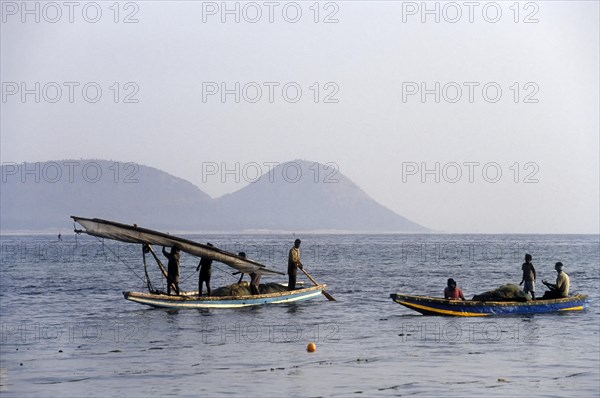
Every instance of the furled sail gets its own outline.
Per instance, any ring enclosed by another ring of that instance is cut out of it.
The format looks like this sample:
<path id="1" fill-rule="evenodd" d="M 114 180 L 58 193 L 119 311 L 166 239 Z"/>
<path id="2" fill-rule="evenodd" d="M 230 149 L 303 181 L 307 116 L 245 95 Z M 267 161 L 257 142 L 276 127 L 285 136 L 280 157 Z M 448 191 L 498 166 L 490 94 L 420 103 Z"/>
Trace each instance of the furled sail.
<path id="1" fill-rule="evenodd" d="M 254 272 L 261 274 L 277 274 L 284 275 L 284 273 L 267 269 L 264 265 L 254 261 L 220 249 L 175 236 L 152 230 L 105 220 L 95 218 L 91 219 L 74 216 L 70 217 L 86 230 L 84 231 L 75 230 L 75 232 L 84 232 L 90 235 L 119 241 L 129 243 L 135 243 L 171 247 L 176 246 L 182 251 L 198 257 L 205 257 L 226 264 L 235 269 L 243 273 L 248 274 Z"/>

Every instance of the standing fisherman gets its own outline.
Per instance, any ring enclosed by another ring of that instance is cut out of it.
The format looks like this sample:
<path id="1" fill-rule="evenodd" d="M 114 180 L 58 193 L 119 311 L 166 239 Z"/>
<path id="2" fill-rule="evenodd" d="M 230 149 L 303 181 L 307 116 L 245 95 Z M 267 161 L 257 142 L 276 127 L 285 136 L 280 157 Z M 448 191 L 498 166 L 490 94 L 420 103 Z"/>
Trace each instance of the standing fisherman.
<path id="1" fill-rule="evenodd" d="M 300 249 L 301 241 L 300 239 L 296 239 L 294 243 L 294 247 L 289 251 L 288 262 L 288 277 L 289 275 L 288 284 L 288 290 L 295 290 L 297 272 L 297 268 L 303 269 L 303 266 L 301 262 L 301 253 Z"/>
<path id="2" fill-rule="evenodd" d="M 171 286 L 173 285 L 176 295 L 179 295 L 179 271 L 180 255 L 180 251 L 178 247 L 174 246 L 171 248 L 171 252 L 167 253 L 163 245 L 162 251 L 163 255 L 168 258 L 168 263 L 167 286 L 167 294 L 170 295 L 171 293 Z"/>
<path id="3" fill-rule="evenodd" d="M 252 295 L 259 295 L 260 293 L 260 288 L 259 290 L 260 282 L 260 274 L 256 272 L 253 272 L 249 274 L 251 279 L 250 284 L 250 290 Z"/>
<path id="4" fill-rule="evenodd" d="M 207 295 L 210 296 L 211 292 L 210 281 L 211 277 L 212 259 L 203 256 L 200 260 L 199 264 L 196 269 L 196 271 L 200 271 L 199 274 L 199 291 L 198 295 L 201 296 L 202 292 L 203 283 L 205 283 L 207 288 Z M 207 246 L 214 247 L 211 243 L 207 242 Z"/>
<path id="5" fill-rule="evenodd" d="M 535 290 L 536 272 L 534 267 L 532 263 L 532 256 L 529 254 L 525 254 L 525 261 L 522 265 L 523 276 L 520 285 L 525 284 L 523 290 L 524 293 L 530 293 L 532 297 L 532 300 L 535 300 Z"/>

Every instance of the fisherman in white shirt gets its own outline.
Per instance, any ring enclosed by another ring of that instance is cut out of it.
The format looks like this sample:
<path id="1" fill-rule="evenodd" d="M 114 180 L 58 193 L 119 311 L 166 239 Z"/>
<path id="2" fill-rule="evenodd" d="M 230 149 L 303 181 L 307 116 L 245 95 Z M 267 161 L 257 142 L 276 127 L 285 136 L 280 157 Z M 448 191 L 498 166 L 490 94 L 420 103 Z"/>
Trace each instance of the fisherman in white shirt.
<path id="1" fill-rule="evenodd" d="M 570 279 L 568 275 L 563 270 L 563 266 L 562 262 L 557 262 L 555 266 L 555 270 L 557 271 L 557 275 L 556 284 L 551 284 L 542 279 L 542 283 L 547 286 L 551 290 L 545 292 L 543 299 L 551 299 L 564 298 L 568 297 L 570 286 Z"/>

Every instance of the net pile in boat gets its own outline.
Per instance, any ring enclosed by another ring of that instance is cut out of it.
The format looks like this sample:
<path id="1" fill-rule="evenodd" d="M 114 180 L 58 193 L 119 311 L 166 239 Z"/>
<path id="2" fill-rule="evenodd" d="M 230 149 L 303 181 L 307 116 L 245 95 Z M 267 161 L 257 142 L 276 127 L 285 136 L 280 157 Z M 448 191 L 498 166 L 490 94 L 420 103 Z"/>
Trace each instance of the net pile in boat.
<path id="1" fill-rule="evenodd" d="M 522 301 L 522 302 L 531 300 L 531 297 L 527 294 L 523 292 L 519 286 L 512 284 L 505 284 L 496 289 L 489 291 L 483 293 L 478 295 L 474 295 L 472 299 L 474 301 Z"/>
<path id="2" fill-rule="evenodd" d="M 225 286 L 215 289 L 210 293 L 214 296 L 243 296 L 252 295 L 248 281 L 229 285 Z M 281 285 L 277 283 L 269 283 L 265 284 L 259 284 L 259 291 L 261 294 L 265 294 L 283 292 L 287 291 L 287 287 Z"/>

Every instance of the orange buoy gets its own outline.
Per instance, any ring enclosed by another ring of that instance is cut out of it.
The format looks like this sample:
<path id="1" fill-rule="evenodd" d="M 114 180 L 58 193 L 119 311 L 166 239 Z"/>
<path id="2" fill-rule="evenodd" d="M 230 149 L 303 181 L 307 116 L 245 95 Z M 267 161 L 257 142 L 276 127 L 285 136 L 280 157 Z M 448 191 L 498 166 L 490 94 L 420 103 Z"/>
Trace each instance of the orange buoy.
<path id="1" fill-rule="evenodd" d="M 316 350 L 316 344 L 314 342 L 310 342 L 307 347 L 307 352 L 315 352 Z"/>

